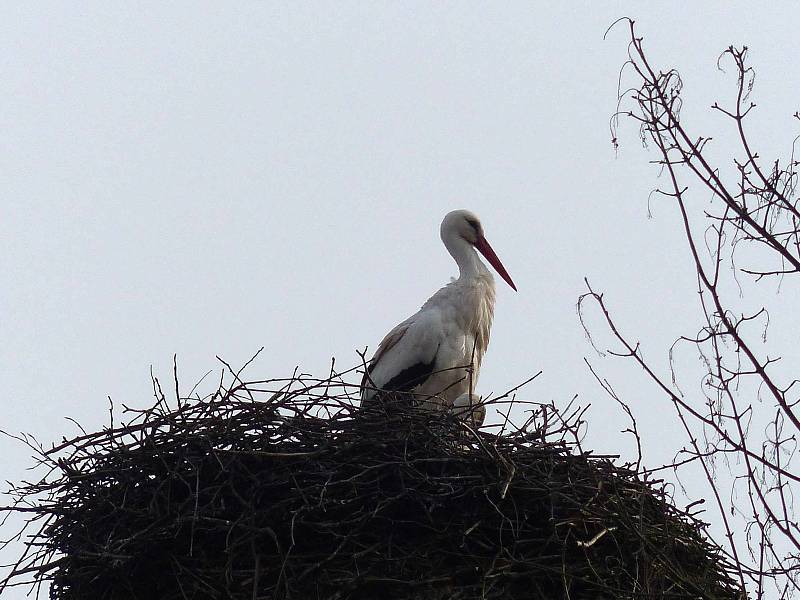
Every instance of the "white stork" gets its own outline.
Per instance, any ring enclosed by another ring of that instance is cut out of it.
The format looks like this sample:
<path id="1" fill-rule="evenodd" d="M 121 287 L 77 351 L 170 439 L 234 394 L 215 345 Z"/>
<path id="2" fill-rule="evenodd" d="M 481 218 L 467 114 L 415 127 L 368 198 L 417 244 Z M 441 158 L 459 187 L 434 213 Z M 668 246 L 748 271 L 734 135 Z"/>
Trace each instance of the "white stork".
<path id="1" fill-rule="evenodd" d="M 362 381 L 362 404 L 367 403 L 382 391 L 411 392 L 425 409 L 438 410 L 451 408 L 465 415 L 474 410 L 473 420 L 482 422 L 481 407 L 474 408 L 481 398 L 472 393 L 477 380 L 482 359 L 488 344 L 495 300 L 494 278 L 475 251 L 480 252 L 506 282 L 516 291 L 516 286 L 484 236 L 483 228 L 477 216 L 468 210 L 456 210 L 445 215 L 440 228 L 441 240 L 459 267 L 459 276 L 428 299 L 418 312 L 398 325 L 385 336 L 368 365 Z"/>

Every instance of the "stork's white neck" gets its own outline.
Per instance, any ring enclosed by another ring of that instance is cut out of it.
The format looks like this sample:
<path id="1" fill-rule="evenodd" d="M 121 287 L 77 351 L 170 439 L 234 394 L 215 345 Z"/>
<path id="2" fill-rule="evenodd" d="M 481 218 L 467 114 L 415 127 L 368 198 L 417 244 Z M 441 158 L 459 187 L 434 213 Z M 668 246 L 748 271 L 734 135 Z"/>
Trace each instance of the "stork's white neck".
<path id="1" fill-rule="evenodd" d="M 459 235 L 448 235 L 443 237 L 444 245 L 459 267 L 459 280 L 471 279 L 483 274 L 488 273 L 488 270 L 479 257 L 475 247 Z"/>

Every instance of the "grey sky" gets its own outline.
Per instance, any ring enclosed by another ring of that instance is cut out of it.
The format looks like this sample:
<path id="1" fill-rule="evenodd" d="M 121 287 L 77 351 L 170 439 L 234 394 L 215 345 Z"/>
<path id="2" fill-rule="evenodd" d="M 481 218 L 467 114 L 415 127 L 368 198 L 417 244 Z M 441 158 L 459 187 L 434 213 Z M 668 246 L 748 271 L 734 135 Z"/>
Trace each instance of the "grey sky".
<path id="1" fill-rule="evenodd" d="M 499 282 L 495 324 L 478 391 L 500 393 L 541 369 L 545 372 L 524 394 L 530 399 L 591 402 L 589 442 L 601 452 L 630 452 L 621 415 L 593 382 L 581 360 L 592 355 L 576 317 L 575 304 L 586 276 L 606 296 L 624 329 L 645 342 L 648 355 L 659 359 L 676 336 L 694 329 L 694 277 L 672 209 L 663 199 L 650 203 L 655 219 L 647 219 L 647 198 L 657 176 L 631 125 L 623 127 L 619 154 L 611 147 L 608 120 L 615 107 L 618 71 L 626 56 L 626 32 L 620 27 L 602 41 L 607 25 L 624 14 L 635 18 L 653 62 L 679 68 L 685 80 L 686 119 L 697 133 L 720 135 L 726 124 L 707 107 L 733 89 L 732 77 L 716 70 L 716 56 L 731 43 L 749 45 L 757 74 L 755 136 L 764 157 L 786 152 L 797 131 L 800 43 L 796 5 L 789 3 L 705 3 L 699 10 L 688 3 L 347 4 L 181 3 L 142 5 L 103 2 L 38 6 L 0 4 L 0 183 L 1 195 L 0 381 L 5 395 L 3 429 L 30 432 L 46 443 L 77 431 L 65 415 L 92 429 L 106 423 L 109 394 L 117 404 L 142 406 L 151 400 L 149 369 L 168 379 L 176 352 L 185 387 L 217 365 L 216 353 L 235 365 L 267 346 L 251 376 L 287 377 L 295 366 L 322 375 L 335 355 L 342 368 L 356 363 L 355 349 L 374 345 L 456 272 L 438 237 L 439 221 L 451 208 L 470 208 L 482 217 L 488 238 L 520 288 L 516 294 Z M 649 465 L 668 460 L 681 442 L 668 405 L 633 367 L 593 359 L 637 411 Z M 24 447 L 4 439 L 1 479 L 19 479 L 30 462 Z"/>

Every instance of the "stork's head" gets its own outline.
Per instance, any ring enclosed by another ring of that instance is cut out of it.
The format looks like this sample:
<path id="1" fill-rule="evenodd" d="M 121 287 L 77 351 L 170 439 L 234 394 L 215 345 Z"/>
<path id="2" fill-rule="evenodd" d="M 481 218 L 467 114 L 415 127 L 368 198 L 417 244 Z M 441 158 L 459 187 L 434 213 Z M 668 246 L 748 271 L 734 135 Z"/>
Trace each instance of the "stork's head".
<path id="1" fill-rule="evenodd" d="M 478 217 L 471 211 L 464 209 L 460 209 L 449 212 L 444 218 L 442 222 L 440 231 L 442 239 L 445 240 L 447 235 L 457 235 L 473 245 L 477 243 L 478 239 L 484 236 L 483 227 Z"/>
<path id="2" fill-rule="evenodd" d="M 443 219 L 440 230 L 441 237 L 446 246 L 450 242 L 460 239 L 475 247 L 486 259 L 503 279 L 516 291 L 517 289 L 510 276 L 486 239 L 480 219 L 471 211 L 462 209 L 449 212 Z"/>

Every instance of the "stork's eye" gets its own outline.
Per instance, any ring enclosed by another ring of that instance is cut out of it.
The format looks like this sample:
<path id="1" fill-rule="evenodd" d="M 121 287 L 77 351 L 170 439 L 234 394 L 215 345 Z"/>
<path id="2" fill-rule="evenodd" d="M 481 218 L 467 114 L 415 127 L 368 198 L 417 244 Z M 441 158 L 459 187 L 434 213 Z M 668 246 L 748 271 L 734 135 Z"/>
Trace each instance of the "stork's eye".
<path id="1" fill-rule="evenodd" d="M 469 225 L 474 229 L 476 233 L 479 232 L 479 224 L 477 220 L 471 218 L 467 218 L 466 220 Z"/>

